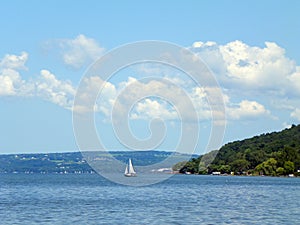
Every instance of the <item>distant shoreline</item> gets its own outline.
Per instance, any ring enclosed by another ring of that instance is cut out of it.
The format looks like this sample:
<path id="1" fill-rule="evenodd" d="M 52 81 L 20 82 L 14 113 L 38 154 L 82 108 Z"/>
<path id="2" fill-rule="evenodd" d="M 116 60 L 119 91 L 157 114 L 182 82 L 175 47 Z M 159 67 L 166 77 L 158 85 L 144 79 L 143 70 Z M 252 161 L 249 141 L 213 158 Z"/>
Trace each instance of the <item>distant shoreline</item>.
<path id="1" fill-rule="evenodd" d="M 22 154 L 16 154 L 0 155 L 0 173 L 24 173 L 28 174 L 32 173 L 49 174 L 47 173 L 58 174 L 68 174 L 66 173 L 74 174 L 95 173 L 95 170 L 90 166 L 89 162 L 111 161 L 114 159 L 126 163 L 129 157 L 134 161 L 134 165 L 139 166 L 144 166 L 151 165 L 162 162 L 162 168 L 170 168 L 176 163 L 186 159 L 187 158 L 197 157 L 199 155 L 192 155 L 163 151 L 158 151 L 151 150 L 147 151 L 114 151 L 110 152 L 102 151 L 94 151 L 89 155 L 84 157 L 80 152 L 52 153 Z M 164 160 L 170 157 L 171 155 L 173 160 L 164 164 Z"/>

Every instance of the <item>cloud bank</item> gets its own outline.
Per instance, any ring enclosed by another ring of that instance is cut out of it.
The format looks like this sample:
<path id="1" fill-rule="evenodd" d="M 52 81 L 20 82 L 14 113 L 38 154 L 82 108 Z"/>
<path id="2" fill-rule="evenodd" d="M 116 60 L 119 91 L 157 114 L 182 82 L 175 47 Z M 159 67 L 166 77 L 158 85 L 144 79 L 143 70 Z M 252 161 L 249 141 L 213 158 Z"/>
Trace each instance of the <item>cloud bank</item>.
<path id="1" fill-rule="evenodd" d="M 224 99 L 226 106 L 227 120 L 246 120 L 258 118 L 275 118 L 271 109 L 272 102 L 286 102 L 282 106 L 277 104 L 278 108 L 290 110 L 290 118 L 300 121 L 300 105 L 298 100 L 300 96 L 300 68 L 295 61 L 287 57 L 284 49 L 272 42 L 266 42 L 264 47 L 250 46 L 240 41 L 235 41 L 222 45 L 213 42 L 195 42 L 188 48 L 197 55 L 210 67 L 224 92 Z M 29 57 L 28 52 L 22 52 L 18 55 L 7 54 L 0 61 L 0 96 L 12 96 L 39 97 L 65 108 L 71 110 L 76 92 L 76 88 L 69 80 L 60 80 L 48 69 L 41 69 L 37 78 L 26 80 L 22 79 L 22 72 L 27 70 L 26 63 Z M 88 92 L 98 92 L 102 84 L 104 88 L 93 109 L 109 118 L 116 98 L 123 88 L 136 81 L 136 88 L 131 90 L 128 99 L 145 90 L 155 89 L 162 93 L 169 89 L 166 84 L 152 81 L 145 83 L 138 81 L 138 77 L 130 77 L 125 81 L 118 83 L 103 81 L 97 77 L 91 77 L 84 81 Z M 79 35 L 73 39 L 63 39 L 58 42 L 61 53 L 61 59 L 68 67 L 79 68 L 91 61 L 95 60 L 104 53 L 104 50 L 94 39 Z M 153 98 L 149 97 L 136 102 L 131 112 L 130 119 L 152 119 L 157 117 L 168 120 L 175 120 L 179 118 L 175 107 L 162 99 Z M 210 120 L 212 115 L 207 98 L 207 87 L 199 87 L 187 85 L 188 81 L 182 80 L 164 71 L 163 77 L 185 88 L 193 103 L 201 120 Z M 160 67 L 141 67 L 137 73 L 160 73 Z M 88 94 L 80 97 L 86 102 L 90 101 Z M 269 99 L 270 104 L 260 102 L 262 98 Z M 178 93 L 178 102 L 180 102 L 181 95 Z M 184 113 L 188 116 L 189 108 Z M 87 110 L 83 108 L 75 110 Z"/>

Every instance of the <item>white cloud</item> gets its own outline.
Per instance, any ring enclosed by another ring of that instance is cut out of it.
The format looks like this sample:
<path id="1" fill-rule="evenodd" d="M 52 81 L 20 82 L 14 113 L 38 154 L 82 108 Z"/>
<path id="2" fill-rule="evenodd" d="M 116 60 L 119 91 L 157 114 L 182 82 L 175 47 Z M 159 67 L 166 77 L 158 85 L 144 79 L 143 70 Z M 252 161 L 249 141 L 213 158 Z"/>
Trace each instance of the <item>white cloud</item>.
<path id="1" fill-rule="evenodd" d="M 144 93 L 150 93 L 154 92 L 158 95 L 166 96 L 166 99 L 176 96 L 176 102 L 172 102 L 177 108 L 183 109 L 180 115 L 193 120 L 197 118 L 191 118 L 191 109 L 186 106 L 186 100 L 180 88 L 178 89 L 157 80 L 153 80 L 143 83 L 130 76 L 127 81 L 116 85 L 102 80 L 98 77 L 90 77 L 84 79 L 85 85 L 82 93 L 77 96 L 82 104 L 77 106 L 74 110 L 83 111 L 87 110 L 86 106 L 90 105 L 94 106 L 93 110 L 103 113 L 108 118 L 110 117 L 116 98 L 125 88 L 134 83 L 129 92 L 121 96 L 122 100 L 125 104 L 134 100 L 135 96 L 140 96 Z M 17 71 L 5 69 L 0 77 L 0 95 L 16 95 L 16 90 L 20 90 L 26 86 L 32 88 L 28 92 L 58 105 L 68 109 L 72 108 L 74 98 L 76 90 L 70 81 L 62 81 L 56 78 L 56 76 L 48 70 L 41 70 L 39 78 L 34 82 L 26 82 L 21 79 L 20 75 Z M 165 120 L 174 120 L 178 118 L 177 112 L 173 106 L 163 100 L 154 100 L 150 98 L 146 98 L 138 101 L 131 112 L 130 119 L 152 119 L 158 117 Z M 209 104 L 207 101 L 207 92 L 212 93 L 215 91 L 210 88 L 194 87 L 186 90 L 189 98 L 193 103 L 200 120 L 207 120 L 211 119 L 213 113 L 215 119 L 222 118 L 224 112 L 212 112 Z M 240 119 L 261 116 L 270 113 L 262 105 L 256 102 L 251 102 L 244 100 L 236 107 L 228 107 L 229 119 Z M 92 97 L 98 94 L 101 87 L 104 87 L 101 93 L 99 93 L 100 98 L 95 103 Z M 230 104 L 228 95 L 224 95 L 224 100 L 225 104 Z M 180 85 L 176 78 L 174 84 Z M 172 79 L 164 78 L 170 82 L 174 81 Z"/>
<path id="2" fill-rule="evenodd" d="M 93 39 L 80 34 L 74 39 L 68 39 L 60 40 L 59 43 L 60 48 L 61 48 L 63 60 L 65 64 L 72 67 L 77 69 L 82 67 L 83 66 L 88 63 L 90 63 L 98 58 L 103 54 L 104 50 L 102 47 L 100 47 L 98 43 Z"/>
<path id="3" fill-rule="evenodd" d="M 56 78 L 54 74 L 47 70 L 41 70 L 40 73 L 40 77 L 36 82 L 36 92 L 37 96 L 41 97 L 46 100 L 50 101 L 56 104 L 65 108 L 71 109 L 71 108 L 73 104 L 73 100 L 75 93 L 75 89 L 72 85 L 70 81 L 61 81 Z"/>
<path id="4" fill-rule="evenodd" d="M 186 97 L 178 89 L 158 80 L 151 80 L 147 82 L 141 82 L 135 78 L 129 77 L 127 81 L 115 85 L 111 83 L 102 81 L 99 77 L 92 77 L 84 79 L 85 85 L 82 94 L 78 96 L 81 100 L 77 110 L 82 112 L 91 111 L 86 106 L 90 107 L 95 105 L 94 110 L 103 113 L 109 120 L 113 109 L 117 96 L 122 106 L 126 107 L 133 102 L 132 109 L 130 112 L 129 118 L 137 120 L 150 120 L 156 118 L 160 118 L 164 120 L 175 120 L 180 118 L 180 116 L 194 121 L 198 119 L 201 121 L 209 120 L 214 118 L 215 122 L 224 124 L 224 111 L 211 111 L 212 109 L 207 99 L 207 94 L 213 94 L 215 90 L 211 88 L 196 87 L 186 90 L 189 98 L 193 104 L 197 113 L 197 118 L 193 117 L 191 111 L 194 110 L 186 106 Z M 270 111 L 266 109 L 263 105 L 255 101 L 244 100 L 236 105 L 232 104 L 228 95 L 224 94 L 224 103 L 226 106 L 227 119 L 232 120 L 243 120 L 254 119 L 260 117 L 268 117 L 272 118 Z M 104 88 L 96 103 L 90 101 L 95 100 L 91 97 L 96 95 L 103 84 Z M 124 108 L 117 108 L 117 115 L 123 116 Z M 139 100 L 137 96 L 149 96 Z M 150 97 L 147 93 L 157 93 Z M 174 102 L 170 102 L 170 99 L 174 99 L 174 95 L 176 99 Z M 182 110 L 177 112 L 178 108 Z M 129 89 L 125 88 L 130 85 Z M 125 89 L 126 92 L 121 92 Z M 160 96 L 166 96 L 163 98 Z M 220 110 L 223 108 L 219 107 Z"/>
<path id="5" fill-rule="evenodd" d="M 255 91 L 256 93 L 260 92 L 264 94 L 278 95 L 282 95 L 293 92 L 299 92 L 294 89 L 290 88 L 295 86 L 291 81 L 296 80 L 299 85 L 298 75 L 294 74 L 298 70 L 295 61 L 288 58 L 285 54 L 285 50 L 273 42 L 265 42 L 265 47 L 263 48 L 250 46 L 240 41 L 236 41 L 221 45 L 211 42 L 204 43 L 200 42 L 194 43 L 191 50 L 195 52 L 204 60 L 216 75 L 222 87 L 234 90 L 247 90 L 248 93 Z"/>
<path id="6" fill-rule="evenodd" d="M 295 63 L 286 57 L 284 49 L 280 48 L 276 43 L 266 42 L 266 48 L 251 47 L 245 44 L 240 41 L 236 41 L 220 47 L 220 50 L 222 54 L 227 68 L 228 74 L 232 79 L 237 79 L 238 83 L 246 84 L 256 88 L 258 87 L 267 88 L 271 88 L 271 90 L 275 86 L 281 87 L 287 80 L 287 76 L 292 73 L 295 67 Z"/>
<path id="7" fill-rule="evenodd" d="M 28 54 L 25 52 L 23 52 L 19 55 L 13 55 L 9 54 L 5 55 L 3 59 L 0 60 L 0 96 L 28 96 L 34 87 L 33 86 L 33 85 L 23 80 L 20 75 L 19 70 L 23 70 L 27 68 L 26 67 L 25 64 L 28 58 Z"/>
<path id="8" fill-rule="evenodd" d="M 196 42 L 195 41 L 192 45 L 193 48 L 201 48 L 202 47 L 204 43 L 200 41 Z"/>
<path id="9" fill-rule="evenodd" d="M 217 43 L 212 41 L 205 42 L 205 43 L 200 41 L 198 42 L 194 42 L 192 46 L 194 48 L 209 47 L 211 47 L 217 45 Z"/>
<path id="10" fill-rule="evenodd" d="M 255 101 L 242 100 L 238 105 L 239 106 L 231 106 L 227 107 L 226 111 L 229 118 L 235 120 L 256 118 L 262 116 L 270 116 L 270 111 L 266 110 L 264 106 L 259 103 Z"/>
<path id="11" fill-rule="evenodd" d="M 163 94 L 168 96 L 167 91 L 171 95 L 176 96 L 176 101 L 172 102 L 172 106 L 167 100 L 162 99 L 156 100 L 149 98 L 144 99 L 136 104 L 132 111 L 131 118 L 136 119 L 148 119 L 160 118 L 166 120 L 175 120 L 180 118 L 180 116 L 187 119 L 195 121 L 198 120 L 203 121 L 212 119 L 213 114 L 215 120 L 224 119 L 224 112 L 211 112 L 211 108 L 207 100 L 207 88 L 195 87 L 191 89 L 185 91 L 189 91 L 188 96 L 193 105 L 194 109 L 192 108 L 187 107 L 186 101 L 186 97 L 179 92 L 176 93 L 173 89 L 169 87 L 162 83 L 160 89 L 157 93 Z M 150 82 L 143 85 L 142 92 L 144 88 L 148 89 L 155 88 L 154 83 Z M 198 117 L 194 118 L 193 113 L 190 112 L 195 110 Z M 181 110 L 177 113 L 176 109 Z M 180 113 L 180 115 L 177 114 Z"/>
<path id="12" fill-rule="evenodd" d="M 0 96 L 37 96 L 66 108 L 70 109 L 72 107 L 75 90 L 70 81 L 62 81 L 57 79 L 54 74 L 47 70 L 40 70 L 40 76 L 35 80 L 32 79 L 28 80 L 23 80 L 19 71 L 22 70 L 27 69 L 25 64 L 28 59 L 28 55 L 26 52 L 22 52 L 19 56 L 17 55 L 11 55 L 7 54 L 0 62 Z"/>
<path id="13" fill-rule="evenodd" d="M 13 81 L 12 81 L 10 77 L 4 76 L 0 76 L 0 96 L 9 95 L 13 95 L 14 93 Z"/>
<path id="14" fill-rule="evenodd" d="M 10 69 L 5 69 L 0 72 L 0 96 L 28 96 L 32 94 L 32 90 L 34 90 L 34 87 L 32 83 L 29 83 L 23 80 L 22 79 L 18 71 L 17 71 Z"/>
<path id="15" fill-rule="evenodd" d="M 291 117 L 296 119 L 296 120 L 300 121 L 300 108 L 296 108 L 295 110 L 294 108 L 294 112 L 293 110 L 290 115 Z"/>
<path id="16" fill-rule="evenodd" d="M 215 73 L 219 82 L 226 92 L 223 96 L 229 120 L 237 120 L 252 119 L 266 116 L 272 118 L 272 114 L 267 108 L 271 106 L 276 109 L 272 102 L 278 107 L 288 112 L 292 118 L 300 120 L 299 106 L 296 110 L 295 107 L 299 104 L 300 88 L 300 67 L 285 55 L 285 50 L 274 43 L 266 42 L 264 48 L 250 46 L 240 41 L 234 41 L 221 46 L 214 42 L 197 42 L 190 48 L 204 60 Z M 115 100 L 122 90 L 131 84 L 135 83 L 127 93 L 121 96 L 123 103 L 131 102 L 137 96 L 141 96 L 145 93 L 154 93 L 164 95 L 167 99 L 176 96 L 175 106 L 182 109 L 182 114 L 192 119 L 191 109 L 187 105 L 183 93 L 177 90 L 181 89 L 186 92 L 193 103 L 200 120 L 210 120 L 214 114 L 214 119 L 223 118 L 225 112 L 217 111 L 212 113 L 207 97 L 208 93 L 213 94 L 214 88 L 198 87 L 193 83 L 184 78 L 174 69 L 160 67 L 160 65 L 146 64 L 137 68 L 146 75 L 153 74 L 172 83 L 179 88 L 177 89 L 161 81 L 150 79 L 146 82 L 141 82 L 130 76 L 127 81 L 114 84 L 103 80 L 98 77 L 85 78 L 85 90 L 78 97 L 82 103 L 75 110 L 86 110 L 87 103 L 94 106 L 93 110 L 100 112 L 106 117 L 110 117 Z M 60 80 L 48 70 L 40 70 L 40 78 L 24 80 L 21 75 L 21 70 L 27 69 L 25 65 L 28 59 L 28 53 L 23 52 L 18 55 L 7 54 L 0 61 L 0 96 L 37 96 L 52 102 L 65 108 L 71 109 L 76 91 L 71 82 Z M 59 45 L 65 64 L 77 68 L 90 61 L 94 60 L 102 54 L 103 50 L 96 41 L 83 35 L 79 35 L 73 40 L 60 40 Z M 171 120 L 178 118 L 175 108 L 165 101 L 152 98 L 145 98 L 136 102 L 131 112 L 130 119 L 152 119 L 156 117 Z M 102 84 L 104 88 L 95 105 L 91 96 L 98 93 Z M 264 101 L 270 99 L 270 105 L 266 106 L 259 103 L 259 97 L 264 97 Z M 244 100 L 235 105 L 237 97 Z M 248 101 L 250 94 L 253 101 Z"/>
<path id="17" fill-rule="evenodd" d="M 191 50 L 197 54 L 202 59 L 204 63 L 206 63 L 213 72 L 219 74 L 226 74 L 227 70 L 224 60 L 223 56 L 220 50 L 220 46 L 217 43 L 209 41 L 205 43 L 201 42 L 195 42 L 190 49 Z"/>
<path id="18" fill-rule="evenodd" d="M 76 108 L 77 112 L 87 112 L 92 110 L 103 113 L 109 120 L 112 113 L 113 107 L 115 107 L 115 116 L 122 118 L 124 111 L 127 106 L 133 107 L 129 116 L 132 119 L 152 119 L 158 117 L 162 119 L 171 120 L 178 118 L 175 108 L 164 100 L 163 95 L 167 100 L 174 99 L 173 95 L 177 97 L 176 102 L 174 105 L 184 109 L 185 102 L 180 91 L 169 86 L 165 83 L 157 80 L 150 80 L 147 82 L 142 82 L 130 76 L 125 82 L 121 82 L 116 85 L 102 80 L 98 77 L 90 77 L 83 80 L 84 83 L 77 95 Z M 186 116 L 190 113 L 189 109 L 182 113 Z M 116 106 L 114 104 L 118 98 L 120 104 Z M 99 95 L 97 100 L 95 103 L 95 96 Z M 99 92 L 101 87 L 104 87 L 100 94 Z M 158 99 L 153 99 L 154 97 Z"/>
<path id="19" fill-rule="evenodd" d="M 103 81 L 100 77 L 96 76 L 87 77 L 82 80 L 83 84 L 77 92 L 76 100 L 76 104 L 74 110 L 79 113 L 83 113 L 91 111 L 99 112 L 103 113 L 108 118 L 111 114 L 112 107 L 114 103 L 114 99 L 116 98 L 117 92 L 115 85 L 107 81 Z M 99 97 L 97 100 L 95 96 Z"/>
<path id="20" fill-rule="evenodd" d="M 291 90 L 293 90 L 298 94 L 296 95 L 300 96 L 300 66 L 297 66 L 296 69 L 296 71 L 288 77 L 288 78 L 292 84 L 291 85 Z"/>
<path id="21" fill-rule="evenodd" d="M 26 69 L 25 63 L 27 62 L 28 58 L 28 53 L 24 52 L 22 52 L 20 56 L 16 55 L 9 54 L 5 55 L 3 59 L 0 62 L 0 68 L 7 69 L 22 70 Z"/>
<path id="22" fill-rule="evenodd" d="M 252 119 L 260 117 L 267 117 L 273 119 L 279 119 L 271 114 L 270 110 L 266 109 L 266 107 L 260 104 L 257 99 L 263 99 L 271 103 L 267 107 L 272 109 L 277 116 L 282 116 L 282 113 L 289 113 L 299 104 L 300 90 L 300 68 L 295 61 L 286 56 L 285 49 L 272 42 L 265 42 L 265 47 L 250 46 L 240 41 L 235 41 L 222 45 L 211 42 L 195 42 L 190 49 L 196 53 L 210 68 L 214 73 L 219 83 L 226 91 L 230 99 L 246 99 L 235 106 L 228 98 L 226 103 L 227 107 L 226 112 L 228 120 L 239 120 Z M 299 119 L 299 112 L 295 109 L 290 115 L 292 118 Z M 257 101 L 249 101 L 248 98 L 255 99 Z"/>
<path id="23" fill-rule="evenodd" d="M 164 82 L 157 80 L 150 80 L 146 82 L 141 82 L 130 77 L 126 83 L 122 85 L 124 88 L 119 91 L 119 97 L 121 105 L 125 107 L 137 101 L 138 101 L 130 117 L 136 119 L 152 119 L 158 117 L 162 119 L 172 119 L 177 118 L 177 113 L 173 107 L 166 103 L 164 99 L 170 101 L 169 103 L 174 105 L 179 108 L 185 108 L 181 106 L 185 103 L 179 99 L 182 98 L 182 93 L 178 92 L 178 89 Z M 171 102 L 171 98 L 174 100 L 173 96 L 177 96 L 176 102 Z M 151 97 L 157 97 L 160 101 L 151 99 Z M 126 92 L 122 92 L 122 90 L 127 87 Z M 118 109 L 121 113 L 123 109 Z"/>
<path id="24" fill-rule="evenodd" d="M 161 118 L 167 120 L 173 120 L 178 118 L 177 112 L 175 111 L 173 107 L 168 107 L 167 103 L 156 101 L 158 100 L 154 100 L 147 98 L 142 101 L 138 102 L 134 108 L 132 113 L 131 114 L 131 119 L 148 119 Z"/>
<path id="25" fill-rule="evenodd" d="M 115 102 L 115 98 L 118 97 L 120 103 L 119 107 L 116 111 L 120 113 L 121 118 L 126 107 L 131 104 L 132 109 L 129 116 L 132 119 L 145 119 L 150 120 L 158 117 L 164 120 L 175 120 L 181 117 L 186 119 L 195 121 L 199 119 L 204 120 L 211 119 L 212 115 L 211 108 L 207 101 L 206 96 L 207 89 L 198 87 L 188 89 L 184 89 L 175 82 L 171 86 L 170 79 L 164 78 L 167 82 L 159 80 L 150 80 L 142 82 L 130 76 L 127 81 L 119 84 L 114 90 L 113 94 L 109 95 L 111 97 L 110 101 L 110 105 L 106 104 L 103 100 L 97 102 L 102 102 L 103 105 L 112 107 Z M 105 111 L 111 112 L 111 108 Z M 192 109 L 190 103 L 193 104 Z M 193 107 L 194 107 L 196 112 L 195 113 Z"/>
<path id="26" fill-rule="evenodd" d="M 19 84 L 21 81 L 21 79 L 18 72 L 10 69 L 6 69 L 0 72 L 0 96 L 7 95 L 16 95 L 16 90 L 15 86 Z"/>

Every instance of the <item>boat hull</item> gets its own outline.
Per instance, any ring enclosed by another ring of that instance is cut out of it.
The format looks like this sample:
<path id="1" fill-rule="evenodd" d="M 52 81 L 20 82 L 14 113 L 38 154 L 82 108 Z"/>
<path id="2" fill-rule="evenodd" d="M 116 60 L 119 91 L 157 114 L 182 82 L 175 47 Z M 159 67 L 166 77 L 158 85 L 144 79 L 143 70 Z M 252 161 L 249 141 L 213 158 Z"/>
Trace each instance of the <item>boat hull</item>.
<path id="1" fill-rule="evenodd" d="M 138 175 L 131 173 L 128 173 L 123 175 L 126 177 L 136 177 Z"/>

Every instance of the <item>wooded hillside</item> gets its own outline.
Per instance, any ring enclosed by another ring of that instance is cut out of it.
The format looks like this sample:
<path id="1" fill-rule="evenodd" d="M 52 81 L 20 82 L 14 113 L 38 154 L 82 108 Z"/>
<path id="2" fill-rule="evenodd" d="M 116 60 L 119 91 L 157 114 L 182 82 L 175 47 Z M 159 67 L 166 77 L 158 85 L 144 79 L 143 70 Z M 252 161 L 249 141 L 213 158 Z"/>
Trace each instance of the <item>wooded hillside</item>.
<path id="1" fill-rule="evenodd" d="M 300 168 L 300 126 L 292 125 L 292 127 L 281 131 L 263 134 L 244 140 L 232 142 L 225 145 L 220 149 L 212 163 L 206 165 L 202 158 L 208 157 L 205 155 L 191 160 L 180 169 L 181 173 L 189 172 L 192 173 L 207 174 L 216 171 L 223 173 L 247 174 L 266 175 L 272 175 L 272 176 L 293 174 L 297 175 L 297 172 Z"/>

